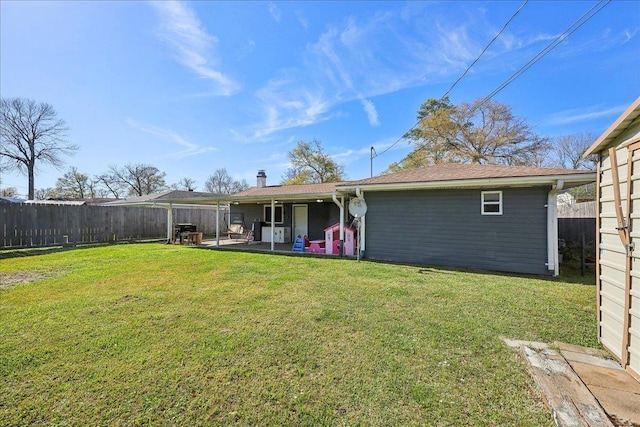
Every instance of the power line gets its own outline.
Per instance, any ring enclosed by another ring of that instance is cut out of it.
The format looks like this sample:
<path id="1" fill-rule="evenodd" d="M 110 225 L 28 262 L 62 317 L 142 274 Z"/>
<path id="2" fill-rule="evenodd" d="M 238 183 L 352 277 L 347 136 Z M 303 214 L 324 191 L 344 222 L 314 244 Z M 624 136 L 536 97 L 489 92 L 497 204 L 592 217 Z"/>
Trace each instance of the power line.
<path id="1" fill-rule="evenodd" d="M 562 33 L 558 36 L 530 60 L 505 81 L 479 102 L 477 108 L 485 103 L 511 83 L 546 55 L 557 46 L 565 40 L 572 34 L 606 7 L 612 0 L 600 0 L 573 23 Z M 603 5 L 592 13 L 595 8 L 604 2 Z"/>
<path id="2" fill-rule="evenodd" d="M 479 55 L 467 68 L 463 73 L 452 85 L 447 91 L 441 98 L 442 99 L 446 97 L 455 87 L 470 70 L 480 59 L 488 49 L 494 42 L 504 31 L 509 24 L 524 7 L 527 4 L 528 0 L 525 0 L 521 5 L 508 20 L 501 29 L 494 37 L 485 47 Z"/>
<path id="3" fill-rule="evenodd" d="M 545 56 L 552 50 L 585 24 L 606 7 L 613 0 L 600 0 L 595 4 L 550 43 L 506 80 L 478 103 L 472 111 L 474 111 L 485 103 L 515 80 L 532 66 Z M 391 145 L 381 152 L 376 155 L 376 157 L 385 153 L 403 139 L 405 135 L 415 129 L 420 123 L 419 119 L 414 125 Z M 452 89 L 468 70 L 452 86 L 447 93 Z M 518 13 L 524 5 L 523 3 L 514 15 Z M 513 15 L 507 23 L 507 24 L 513 19 Z M 494 37 L 490 44 L 496 39 Z M 594 11 L 599 5 L 600 7 Z"/>
<path id="4" fill-rule="evenodd" d="M 509 24 L 524 7 L 529 0 L 525 0 L 507 21 L 499 31 L 484 48 L 477 57 L 466 69 L 461 75 L 451 86 L 440 99 L 443 99 L 451 92 L 470 70 L 481 58 L 489 48 L 505 30 Z M 377 157 L 385 153 L 404 139 L 404 135 L 405 135 L 413 130 L 421 123 L 419 119 L 413 126 L 392 144 L 380 153 L 375 153 L 377 154 L 370 159 Z"/>

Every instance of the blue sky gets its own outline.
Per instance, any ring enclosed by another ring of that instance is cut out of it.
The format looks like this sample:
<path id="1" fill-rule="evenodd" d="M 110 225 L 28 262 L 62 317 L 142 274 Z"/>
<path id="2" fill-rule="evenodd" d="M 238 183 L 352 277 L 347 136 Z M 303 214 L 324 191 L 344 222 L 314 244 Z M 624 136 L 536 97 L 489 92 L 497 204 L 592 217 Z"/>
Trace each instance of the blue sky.
<path id="1" fill-rule="evenodd" d="M 345 165 L 348 180 L 370 176 L 370 146 L 382 154 L 374 159 L 373 170 L 376 175 L 411 151 L 406 142 L 395 143 L 415 122 L 417 109 L 426 98 L 440 98 L 521 5 L 522 1 L 480 2 L 142 2 L 10 1 L 0 1 L 0 93 L 3 98 L 24 97 L 52 104 L 70 128 L 69 139 L 81 147 L 61 171 L 43 165 L 36 174 L 35 188 L 51 187 L 70 165 L 89 175 L 104 173 L 110 165 L 146 162 L 166 172 L 167 183 L 174 183 L 185 177 L 193 178 L 201 191 L 207 177 L 217 169 L 225 167 L 232 176 L 254 185 L 257 169 L 266 169 L 269 184 L 278 184 L 288 166 L 287 153 L 300 140 L 320 139 L 326 152 Z M 552 137 L 584 131 L 600 134 L 640 95 L 640 1 L 614 1 L 493 98 L 510 105 L 516 115 L 526 118 L 538 133 Z M 598 2 L 594 1 L 529 1 L 450 95 L 452 103 L 469 102 L 489 94 Z M 2 187 L 15 186 L 23 195 L 27 190 L 27 178 L 18 174 L 2 175 Z"/>

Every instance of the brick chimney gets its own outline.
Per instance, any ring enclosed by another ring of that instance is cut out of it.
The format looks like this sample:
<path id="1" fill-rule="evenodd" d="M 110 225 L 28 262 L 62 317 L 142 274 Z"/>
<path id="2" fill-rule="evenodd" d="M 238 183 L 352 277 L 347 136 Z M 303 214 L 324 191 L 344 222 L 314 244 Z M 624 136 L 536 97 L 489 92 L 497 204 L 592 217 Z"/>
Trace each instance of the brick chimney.
<path id="1" fill-rule="evenodd" d="M 262 188 L 266 186 L 266 181 L 267 177 L 265 171 L 263 170 L 259 170 L 257 176 L 257 188 Z"/>

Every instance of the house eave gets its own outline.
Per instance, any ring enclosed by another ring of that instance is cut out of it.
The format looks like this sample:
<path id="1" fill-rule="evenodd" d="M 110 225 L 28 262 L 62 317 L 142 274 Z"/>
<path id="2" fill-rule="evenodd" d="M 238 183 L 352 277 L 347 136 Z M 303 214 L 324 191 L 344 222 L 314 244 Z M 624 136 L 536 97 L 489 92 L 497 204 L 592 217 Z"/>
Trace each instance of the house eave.
<path id="1" fill-rule="evenodd" d="M 437 189 L 484 188 L 511 187 L 522 187 L 546 185 L 554 185 L 560 180 L 565 183 L 565 189 L 568 186 L 577 186 L 594 182 L 596 181 L 596 172 L 590 173 L 559 175 L 495 178 L 457 180 L 403 183 L 358 184 L 335 187 L 337 192 L 355 192 L 358 188 L 362 191 L 388 191 L 409 190 L 432 189 Z"/>
<path id="2" fill-rule="evenodd" d="M 617 137 L 640 119 L 640 97 L 639 97 L 631 104 L 605 132 L 589 147 L 583 155 L 585 157 L 605 150 L 609 146 L 614 143 Z"/>
<path id="3" fill-rule="evenodd" d="M 150 201 L 144 202 L 128 202 L 125 200 L 118 202 L 111 202 L 100 205 L 103 206 L 108 206 L 141 207 L 162 208 L 167 209 L 171 208 L 182 209 L 210 209 L 208 210 L 216 209 L 217 205 L 216 206 L 217 201 L 206 202 L 198 201 L 198 203 L 193 203 L 187 200 L 180 200 L 180 202 L 164 201 L 154 202 Z"/>
<path id="4" fill-rule="evenodd" d="M 331 201 L 332 197 L 335 192 L 325 192 L 321 193 L 312 193 L 290 194 L 280 194 L 248 196 L 228 196 L 225 200 L 231 203 L 237 202 L 248 203 L 270 203 L 272 199 L 281 202 L 295 202 L 314 201 L 320 200 L 327 201 Z"/>

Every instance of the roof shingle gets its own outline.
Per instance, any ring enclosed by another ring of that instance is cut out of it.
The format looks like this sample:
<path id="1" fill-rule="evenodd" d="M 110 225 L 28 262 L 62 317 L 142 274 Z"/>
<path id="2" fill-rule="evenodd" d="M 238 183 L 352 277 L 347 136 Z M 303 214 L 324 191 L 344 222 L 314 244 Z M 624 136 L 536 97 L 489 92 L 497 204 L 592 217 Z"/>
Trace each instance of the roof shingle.
<path id="1" fill-rule="evenodd" d="M 593 171 L 555 168 L 545 168 L 522 166 L 446 163 L 442 163 L 390 174 L 378 176 L 362 180 L 349 182 L 350 185 L 385 184 L 429 182 L 452 181 L 459 180 L 526 177 L 585 174 L 593 174 Z"/>

